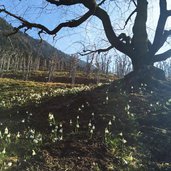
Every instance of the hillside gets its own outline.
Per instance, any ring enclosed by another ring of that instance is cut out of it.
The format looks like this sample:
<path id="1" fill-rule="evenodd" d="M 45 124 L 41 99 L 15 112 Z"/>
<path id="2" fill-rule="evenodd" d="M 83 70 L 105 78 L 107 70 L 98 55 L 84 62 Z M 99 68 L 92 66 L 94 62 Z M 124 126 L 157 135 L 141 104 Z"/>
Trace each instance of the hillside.
<path id="1" fill-rule="evenodd" d="M 9 37 L 7 37 L 3 34 L 9 32 L 14 28 L 4 20 L 1 17 L 0 20 L 0 44 L 1 58 L 3 57 L 1 56 L 8 54 L 8 56 L 9 56 L 15 53 L 15 55 L 20 56 L 21 56 L 22 53 L 24 56 L 28 56 L 30 55 L 34 58 L 41 57 L 41 61 L 46 60 L 48 61 L 50 59 L 55 58 L 59 61 L 61 61 L 66 64 L 65 65 L 62 69 L 67 69 L 65 68 L 69 67 L 71 59 L 70 56 L 59 50 L 55 48 L 51 45 L 45 41 L 40 42 L 40 40 L 32 38 L 28 34 L 20 32 L 19 32 L 16 34 Z M 78 64 L 80 67 L 84 67 L 84 61 L 82 61 L 80 60 Z"/>
<path id="2" fill-rule="evenodd" d="M 35 170 L 40 171 L 66 170 L 71 171 L 118 171 L 167 171 L 171 170 L 171 112 L 171 93 L 165 89 L 151 89 L 148 85 L 142 84 L 137 92 L 133 87 L 130 92 L 125 91 L 123 84 L 123 80 L 116 80 L 111 84 L 93 87 L 79 85 L 73 88 L 69 84 L 29 82 L 10 79 L 4 79 L 0 78 L 0 102 L 1 122 L 0 126 L 1 130 L 0 135 L 1 139 L 0 148 L 0 170 L 23 171 L 27 170 L 31 171 Z"/>

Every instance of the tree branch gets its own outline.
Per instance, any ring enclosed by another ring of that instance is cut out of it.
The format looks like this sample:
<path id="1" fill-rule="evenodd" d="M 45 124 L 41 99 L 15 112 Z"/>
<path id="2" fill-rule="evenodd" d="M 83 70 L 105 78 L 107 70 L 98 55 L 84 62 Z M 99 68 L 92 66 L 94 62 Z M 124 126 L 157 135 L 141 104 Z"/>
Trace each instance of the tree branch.
<path id="1" fill-rule="evenodd" d="M 152 46 L 150 50 L 150 55 L 153 56 L 154 56 L 157 51 L 162 47 L 160 46 L 164 44 L 160 42 L 162 41 L 161 40 L 163 35 L 164 29 L 168 15 L 167 12 L 167 4 L 166 0 L 160 0 L 160 14 L 156 30 L 154 40 Z"/>
<path id="2" fill-rule="evenodd" d="M 161 54 L 155 55 L 152 62 L 158 62 L 163 61 L 171 57 L 171 49 Z"/>
<path id="3" fill-rule="evenodd" d="M 168 16 L 171 16 L 171 10 L 168 10 L 167 13 Z"/>
<path id="4" fill-rule="evenodd" d="M 100 6 L 107 0 L 103 0 L 97 5 Z"/>
<path id="5" fill-rule="evenodd" d="M 116 35 L 114 31 L 112 26 L 111 21 L 108 14 L 107 13 L 107 12 L 99 7 L 96 7 L 96 11 L 95 11 L 94 15 L 99 18 L 102 22 L 105 32 L 107 38 L 112 46 L 116 48 L 118 50 L 130 57 L 132 57 L 133 50 L 131 46 L 131 44 L 125 43 L 120 40 Z"/>
<path id="6" fill-rule="evenodd" d="M 110 43 L 112 47 L 114 47 L 118 50 L 130 57 L 132 57 L 133 51 L 133 50 L 132 46 L 130 42 L 124 42 L 119 39 L 116 35 L 113 29 L 110 18 L 106 11 L 99 7 L 97 3 L 96 5 L 96 0 L 45 0 L 48 2 L 57 6 L 62 5 L 67 5 L 82 4 L 87 8 L 90 10 L 78 19 L 72 20 L 71 20 L 67 22 L 61 23 L 52 30 L 51 30 L 43 25 L 35 23 L 32 23 L 17 15 L 13 14 L 5 9 L 6 8 L 0 9 L 0 13 L 1 12 L 5 13 L 14 18 L 18 20 L 22 23 L 21 25 L 14 29 L 14 33 L 15 33 L 21 29 L 26 29 L 38 28 L 39 30 L 38 35 L 39 33 L 39 37 L 42 33 L 48 33 L 46 34 L 54 35 L 59 32 L 62 28 L 67 27 L 76 27 L 83 23 L 84 22 L 92 15 L 93 15 L 99 18 L 102 22 L 105 32 L 106 36 Z M 101 3 L 102 3 L 106 0 L 102 0 Z"/>
<path id="7" fill-rule="evenodd" d="M 164 32 L 162 36 L 158 46 L 161 47 L 163 46 L 169 36 L 171 36 L 171 30 L 164 30 Z"/>
<path id="8" fill-rule="evenodd" d="M 71 5 L 81 3 L 91 11 L 94 11 L 93 15 L 94 15 L 99 18 L 102 22 L 105 32 L 106 35 L 108 39 L 111 44 L 111 46 L 115 47 L 118 50 L 122 52 L 127 55 L 127 56 L 132 57 L 133 49 L 131 45 L 127 43 L 122 42 L 116 35 L 111 24 L 110 18 L 109 17 L 106 11 L 101 8 L 97 5 L 95 0 L 57 0 L 46 0 L 49 2 L 58 5 Z M 100 4 L 100 5 L 106 1 L 104 0 L 102 0 Z"/>
<path id="9" fill-rule="evenodd" d="M 124 30 L 128 22 L 134 13 L 138 11 L 137 10 L 136 8 L 129 16 L 126 21 L 124 26 Z"/>
<path id="10" fill-rule="evenodd" d="M 131 0 L 134 4 L 137 8 L 137 5 L 135 1 L 136 0 Z"/>
<path id="11" fill-rule="evenodd" d="M 83 0 L 45 0 L 48 2 L 57 6 L 64 5 L 69 5 L 67 6 L 71 5 L 80 4 L 78 3 L 83 3 Z"/>
<path id="12" fill-rule="evenodd" d="M 112 49 L 113 47 L 114 46 L 109 46 L 109 47 L 104 49 L 90 50 L 86 50 L 82 51 L 85 53 L 78 53 L 82 56 L 89 55 L 89 54 L 96 53 L 100 54 L 100 53 L 108 51 Z"/>
<path id="13" fill-rule="evenodd" d="M 49 30 L 48 28 L 43 25 L 35 23 L 31 23 L 27 21 L 24 19 L 23 18 L 11 13 L 5 9 L 0 9 L 0 13 L 3 12 L 19 20 L 22 24 L 19 26 L 14 28 L 14 32 L 10 33 L 9 35 L 17 33 L 20 29 L 25 28 L 26 28 L 26 30 L 34 28 L 36 28 L 40 29 L 39 33 L 38 33 L 40 37 L 40 34 L 45 32 L 46 33 L 50 34 L 51 35 L 55 34 L 61 30 L 62 28 L 66 27 L 70 27 L 70 28 L 79 26 L 80 25 L 85 21 L 93 14 L 95 9 L 94 10 L 90 10 L 81 17 L 79 19 L 75 20 L 71 20 L 67 22 L 61 23 L 55 28 L 53 30 Z"/>

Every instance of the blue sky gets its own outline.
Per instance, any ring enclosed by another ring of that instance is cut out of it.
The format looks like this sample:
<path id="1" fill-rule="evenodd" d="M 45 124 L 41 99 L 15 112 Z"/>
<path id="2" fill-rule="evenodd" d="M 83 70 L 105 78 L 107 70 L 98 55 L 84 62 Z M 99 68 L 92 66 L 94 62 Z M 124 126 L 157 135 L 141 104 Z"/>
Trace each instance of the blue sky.
<path id="1" fill-rule="evenodd" d="M 44 7 L 48 4 L 44 2 L 46 1 L 38 0 L 40 1 L 30 0 L 21 0 L 23 1 L 15 0 L 1 0 L 1 5 L 5 5 L 6 9 L 13 13 L 18 14 L 22 16 L 28 20 L 32 22 L 40 23 L 51 29 L 53 29 L 56 25 L 60 23 L 71 19 L 83 12 L 86 9 L 81 8 L 77 8 L 76 12 L 73 7 L 66 11 L 64 8 L 58 9 L 54 6 L 53 5 L 49 5 L 45 8 L 47 9 L 42 9 L 39 7 Z M 85 38 L 83 34 L 84 30 L 81 26 L 80 28 L 68 29 L 64 29 L 59 32 L 56 37 L 54 41 L 52 36 L 46 35 L 42 35 L 43 39 L 46 40 L 54 46 L 61 50 L 66 52 L 69 53 L 75 53 L 79 44 L 80 38 L 82 41 L 86 39 Z M 17 20 L 10 18 L 4 18 L 15 26 L 19 24 L 18 23 Z M 32 30 L 27 33 L 29 34 L 35 38 L 38 38 L 37 31 L 38 30 Z"/>
<path id="2" fill-rule="evenodd" d="M 47 4 L 45 0 L 1 0 L 0 4 L 5 6 L 8 10 L 14 13 L 22 16 L 28 20 L 34 22 L 43 24 L 49 28 L 52 29 L 57 25 L 62 22 L 78 17 L 85 13 L 86 9 L 82 6 L 64 7 L 57 8 L 53 5 Z M 43 39 L 47 41 L 57 48 L 69 54 L 74 53 L 82 49 L 81 41 L 86 45 L 89 44 L 95 44 L 102 48 L 106 47 L 107 45 L 104 33 L 103 28 L 100 21 L 94 17 L 91 17 L 91 19 L 77 28 L 72 28 L 64 29 L 57 34 L 57 35 L 54 41 L 53 37 L 48 35 L 43 35 Z M 114 25 L 114 29 L 119 33 L 120 33 L 119 29 L 123 26 L 125 19 L 131 13 L 127 11 L 128 6 L 122 7 L 122 11 L 118 8 L 111 5 L 106 7 L 111 17 L 112 24 Z M 158 6 L 158 0 L 149 0 L 149 4 L 150 16 L 148 19 L 149 33 L 151 39 L 153 38 L 154 32 L 156 25 L 159 11 Z M 132 27 L 133 21 L 133 17 L 124 31 L 130 32 Z M 38 39 L 37 30 L 32 30 L 27 33 Z M 19 23 L 15 20 L 10 18 L 5 18 L 14 25 L 16 25 Z M 168 0 L 168 8 L 171 9 L 171 1 Z M 171 19 L 170 19 L 167 24 L 170 28 Z M 170 46 L 167 45 L 167 48 L 170 48 Z"/>

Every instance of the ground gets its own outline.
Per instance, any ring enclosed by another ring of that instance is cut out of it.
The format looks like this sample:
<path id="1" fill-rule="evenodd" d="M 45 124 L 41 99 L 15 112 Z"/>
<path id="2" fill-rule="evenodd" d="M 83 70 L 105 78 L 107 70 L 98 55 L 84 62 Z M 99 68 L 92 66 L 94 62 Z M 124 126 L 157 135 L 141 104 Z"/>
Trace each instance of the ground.
<path id="1" fill-rule="evenodd" d="M 62 89 L 56 93 L 63 85 L 42 85 L 42 83 L 32 83 L 32 88 L 28 86 L 31 82 L 26 86 L 24 82 L 17 82 L 17 87 L 22 83 L 21 90 L 24 86 L 25 94 L 34 97 L 19 103 L 12 100 L 13 105 L 9 105 L 8 99 L 5 93 L 14 91 L 14 82 L 2 79 L 5 84 L 1 83 L 1 96 L 4 99 L 6 106 L 3 106 L 1 98 L 1 123 L 0 127 L 1 131 L 1 142 L 0 149 L 1 153 L 0 160 L 1 170 L 34 170 L 49 171 L 54 170 L 65 171 L 63 170 L 80 171 L 88 170 L 95 171 L 101 171 L 140 170 L 144 171 L 151 170 L 160 171 L 171 170 L 171 91 L 159 88 L 153 89 L 145 84 L 141 84 L 137 92 L 131 84 L 128 92 L 124 85 L 123 80 L 116 80 L 112 83 L 89 87 L 77 86 L 81 89 L 72 89 L 68 84 L 69 90 Z M 31 94 L 25 93 L 31 89 L 35 93 L 41 89 L 42 98 L 37 99 Z M 43 96 L 44 91 L 48 92 Z M 167 86 L 171 85 L 168 81 Z M 10 82 L 7 87 L 7 82 Z"/>

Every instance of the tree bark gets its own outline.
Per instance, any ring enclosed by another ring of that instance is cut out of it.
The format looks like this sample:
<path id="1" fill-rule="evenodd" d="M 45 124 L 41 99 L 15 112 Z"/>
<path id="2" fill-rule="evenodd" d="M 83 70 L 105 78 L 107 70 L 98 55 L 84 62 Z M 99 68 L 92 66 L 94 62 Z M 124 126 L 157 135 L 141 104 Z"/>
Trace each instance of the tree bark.
<path id="1" fill-rule="evenodd" d="M 148 54 L 149 49 L 148 48 L 148 37 L 146 29 L 147 15 L 147 7 L 148 3 L 147 0 L 138 0 L 137 3 L 137 13 L 134 24 L 133 29 L 133 35 L 132 42 L 134 49 L 134 54 L 132 58 L 133 70 L 136 71 L 143 67 L 144 66 L 151 65 L 150 58 Z"/>

